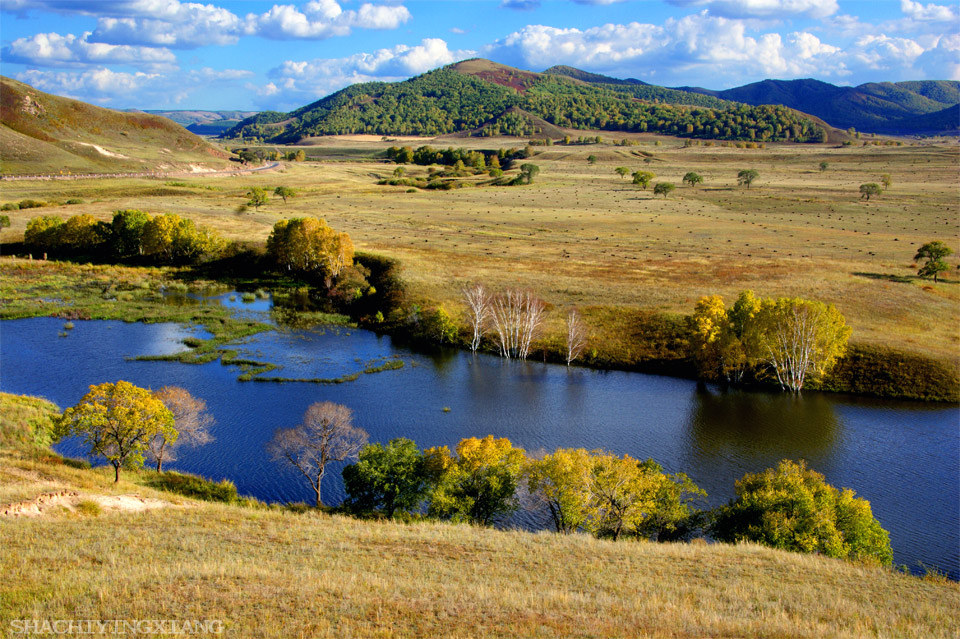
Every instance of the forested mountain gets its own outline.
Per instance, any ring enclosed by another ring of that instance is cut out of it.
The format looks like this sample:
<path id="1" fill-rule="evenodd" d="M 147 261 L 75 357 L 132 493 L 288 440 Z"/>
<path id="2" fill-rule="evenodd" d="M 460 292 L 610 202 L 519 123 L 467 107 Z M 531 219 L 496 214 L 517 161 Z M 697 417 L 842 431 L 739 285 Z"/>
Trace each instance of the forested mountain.
<path id="1" fill-rule="evenodd" d="M 960 102 L 960 81 L 917 81 L 893 83 L 869 83 L 854 87 L 840 87 L 813 79 L 785 81 L 768 80 L 722 91 L 716 91 L 695 87 L 678 87 L 683 91 L 699 93 L 715 97 L 754 105 L 765 104 L 781 104 L 819 117 L 833 126 L 846 129 L 850 127 L 867 132 L 886 132 L 894 122 L 909 122 L 912 117 L 941 111 Z M 898 125 L 900 133 L 924 133 L 923 129 L 906 129 Z"/>
<path id="2" fill-rule="evenodd" d="M 777 140 L 820 141 L 838 135 L 816 119 L 782 106 L 752 106 L 708 98 L 712 107 L 668 102 L 676 92 L 640 85 L 593 84 L 561 75 L 528 72 L 476 58 L 435 70 L 399 83 L 358 83 L 288 114 L 263 113 L 245 120 L 223 136 L 277 142 L 294 142 L 309 136 L 358 133 L 385 135 L 437 135 L 475 130 L 493 122 L 504 130 L 540 119 L 556 127 L 618 131 L 646 131 L 690 137 L 735 140 L 773 141 Z M 665 91 L 655 98 L 631 93 L 649 88 Z M 546 135 L 543 130 L 519 135 Z"/>
<path id="3" fill-rule="evenodd" d="M 735 102 L 699 92 L 681 90 L 668 88 L 650 84 L 632 78 L 626 79 L 619 79 L 588 72 L 568 66 L 559 65 L 548 68 L 542 73 L 568 77 L 587 83 L 624 92 L 638 99 L 662 103 L 701 106 L 718 109 L 724 109 L 735 106 Z M 769 104 L 778 104 L 774 102 Z"/>
<path id="4" fill-rule="evenodd" d="M 222 169 L 228 166 L 227 155 L 167 118 L 145 113 L 122 112 L 91 105 L 80 101 L 44 93 L 26 84 L 0 76 L 0 172 L 7 174 L 70 172 L 76 173 L 125 172 L 184 169 L 199 165 Z"/>
<path id="5" fill-rule="evenodd" d="M 165 117 L 184 127 L 189 131 L 198 135 L 218 135 L 235 126 L 243 119 L 257 115 L 256 111 L 223 110 L 219 111 L 199 110 L 148 110 L 142 111 L 135 109 L 131 109 L 127 112 L 142 112 Z"/>

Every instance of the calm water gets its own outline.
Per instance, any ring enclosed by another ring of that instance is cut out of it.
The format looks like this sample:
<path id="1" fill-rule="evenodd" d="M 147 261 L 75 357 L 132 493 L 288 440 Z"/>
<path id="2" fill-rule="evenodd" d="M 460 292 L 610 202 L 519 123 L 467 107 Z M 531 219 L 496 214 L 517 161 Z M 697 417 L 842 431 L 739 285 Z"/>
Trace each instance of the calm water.
<path id="1" fill-rule="evenodd" d="M 896 561 L 915 569 L 919 562 L 945 570 L 956 580 L 960 539 L 960 432 L 957 407 L 808 393 L 797 399 L 787 394 L 699 390 L 692 381 L 630 373 L 606 372 L 503 360 L 456 351 L 428 354 L 403 349 L 387 337 L 360 330 L 282 331 L 258 335 L 241 346 L 247 355 L 281 364 L 280 376 L 333 378 L 362 369 L 369 362 L 398 354 L 406 364 L 403 369 L 362 376 L 355 382 L 333 385 L 237 382 L 237 369 L 216 363 L 203 365 L 127 361 L 129 356 L 175 352 L 191 330 L 180 326 L 77 321 L 67 337 L 58 337 L 64 321 L 42 318 L 0 322 L 0 387 L 3 391 L 45 396 L 62 407 L 74 405 L 92 384 L 123 379 L 144 387 L 177 385 L 206 400 L 215 419 L 214 444 L 183 452 L 171 468 L 234 481 L 240 492 L 270 501 L 310 501 L 311 493 L 294 473 L 270 461 L 262 449 L 277 427 L 295 425 L 310 403 L 325 400 L 346 404 L 355 411 L 355 423 L 368 431 L 375 442 L 406 435 L 422 446 L 453 445 L 466 436 L 501 435 L 530 451 L 560 447 L 603 448 L 641 458 L 653 457 L 671 472 L 683 471 L 708 492 L 707 506 L 721 504 L 733 496 L 734 481 L 744 474 L 775 466 L 782 458 L 804 459 L 836 486 L 849 487 L 871 502 L 875 516 L 890 533 Z M 336 504 L 344 497 L 337 467 L 325 478 L 325 501 Z M 84 452 L 75 441 L 65 441 L 56 447 L 64 454 L 78 456 Z"/>

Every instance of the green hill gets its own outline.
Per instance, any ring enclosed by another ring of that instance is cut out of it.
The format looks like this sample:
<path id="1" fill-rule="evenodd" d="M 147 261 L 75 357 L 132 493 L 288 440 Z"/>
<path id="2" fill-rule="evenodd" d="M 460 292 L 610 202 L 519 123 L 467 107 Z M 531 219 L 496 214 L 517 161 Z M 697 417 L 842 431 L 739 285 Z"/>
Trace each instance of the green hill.
<path id="1" fill-rule="evenodd" d="M 68 172 L 75 173 L 126 172 L 190 169 L 194 167 L 224 168 L 228 166 L 227 155 L 167 118 L 143 113 L 120 112 L 41 92 L 23 83 L 0 76 L 0 173 L 6 175 Z"/>
<path id="2" fill-rule="evenodd" d="M 473 59 L 431 71 L 399 83 L 358 83 L 288 114 L 266 113 L 245 120 L 222 137 L 291 144 L 309 136 L 364 133 L 382 135 L 439 135 L 479 129 L 516 108 L 553 126 L 563 128 L 639 132 L 647 131 L 686 137 L 757 141 L 842 139 L 842 134 L 829 130 L 806 115 L 781 106 L 751 106 L 714 100 L 714 108 L 666 101 L 674 94 L 665 93 L 653 100 L 629 93 L 648 90 L 646 86 L 597 85 L 556 74 L 540 74 L 516 69 L 485 60 Z"/>
<path id="3" fill-rule="evenodd" d="M 864 132 L 887 132 L 890 124 L 897 121 L 908 122 L 910 117 L 937 112 L 960 102 L 960 81 L 925 81 L 890 83 L 869 83 L 854 87 L 840 87 L 813 79 L 790 80 L 767 80 L 721 91 L 715 91 L 694 87 L 679 87 L 685 91 L 700 93 L 718 98 L 751 104 L 781 104 L 819 117 L 836 127 L 845 128 L 852 127 Z M 918 129 L 910 130 L 897 126 L 902 133 L 921 133 Z"/>

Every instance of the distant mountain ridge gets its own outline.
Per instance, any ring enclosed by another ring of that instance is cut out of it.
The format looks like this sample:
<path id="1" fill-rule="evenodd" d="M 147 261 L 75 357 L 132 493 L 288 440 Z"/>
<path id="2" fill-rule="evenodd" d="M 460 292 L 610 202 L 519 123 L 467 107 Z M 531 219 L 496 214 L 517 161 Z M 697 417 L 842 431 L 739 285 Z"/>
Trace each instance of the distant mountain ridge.
<path id="1" fill-rule="evenodd" d="M 783 106 L 751 106 L 700 94 L 635 83 L 594 82 L 603 77 L 583 73 L 579 79 L 556 73 L 534 73 L 482 59 L 471 59 L 427 72 L 399 83 L 373 82 L 355 84 L 289 113 L 265 112 L 246 119 L 222 136 L 259 142 L 290 143 L 314 136 L 359 133 L 383 135 L 439 135 L 470 132 L 477 135 L 556 136 L 556 129 L 589 129 L 611 131 L 654 132 L 685 137 L 763 142 L 780 140 L 809 141 L 841 141 L 847 135 L 808 115 Z"/>
<path id="2" fill-rule="evenodd" d="M 235 126 L 242 120 L 256 115 L 259 111 L 225 110 L 147 110 L 141 111 L 130 108 L 129 112 L 144 112 L 165 117 L 183 126 L 189 131 L 197 135 L 216 136 Z"/>
<path id="3" fill-rule="evenodd" d="M 0 174 L 56 173 L 61 171 L 74 173 L 133 172 L 165 170 L 190 170 L 194 168 L 225 168 L 229 165 L 226 154 L 167 118 L 145 113 L 131 113 L 102 108 L 79 101 L 45 93 L 21 82 L 0 76 Z"/>

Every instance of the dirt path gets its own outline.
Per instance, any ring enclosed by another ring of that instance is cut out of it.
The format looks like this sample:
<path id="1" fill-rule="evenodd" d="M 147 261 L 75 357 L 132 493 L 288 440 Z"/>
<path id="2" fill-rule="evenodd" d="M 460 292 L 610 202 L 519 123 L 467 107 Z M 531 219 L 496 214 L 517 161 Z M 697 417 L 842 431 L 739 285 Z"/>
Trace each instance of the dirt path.
<path id="1" fill-rule="evenodd" d="M 83 495 L 71 489 L 42 494 L 31 500 L 26 500 L 0 507 L 0 517 L 35 517 L 44 515 L 61 508 L 74 512 L 82 502 L 94 502 L 102 509 L 108 511 L 137 512 L 170 506 L 170 502 L 152 498 L 146 498 L 136 494 L 112 495 Z"/>

